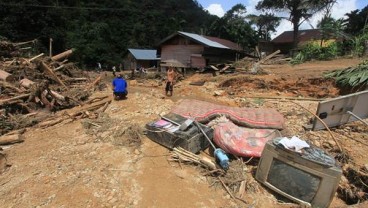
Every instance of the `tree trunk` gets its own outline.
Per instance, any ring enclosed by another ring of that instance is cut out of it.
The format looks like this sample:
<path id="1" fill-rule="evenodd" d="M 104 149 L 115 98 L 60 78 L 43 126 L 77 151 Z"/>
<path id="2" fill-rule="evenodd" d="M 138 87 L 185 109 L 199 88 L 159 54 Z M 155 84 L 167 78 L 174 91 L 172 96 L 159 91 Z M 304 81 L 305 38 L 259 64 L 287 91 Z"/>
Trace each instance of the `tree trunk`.
<path id="1" fill-rule="evenodd" d="M 299 31 L 299 20 L 296 21 L 295 19 L 293 22 L 293 49 L 296 49 L 298 46 L 299 39 L 298 35 Z"/>

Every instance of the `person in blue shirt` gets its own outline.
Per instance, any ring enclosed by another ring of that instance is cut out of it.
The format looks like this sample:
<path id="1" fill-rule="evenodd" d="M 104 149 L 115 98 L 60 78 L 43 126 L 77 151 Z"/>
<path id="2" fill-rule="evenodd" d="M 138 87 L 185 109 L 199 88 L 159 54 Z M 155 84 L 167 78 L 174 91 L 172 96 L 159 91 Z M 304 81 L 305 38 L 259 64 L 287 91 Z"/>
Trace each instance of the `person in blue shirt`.
<path id="1" fill-rule="evenodd" d="M 123 79 L 121 74 L 120 74 L 115 78 L 114 79 L 112 83 L 113 89 L 113 93 L 115 100 L 124 99 L 125 99 L 128 93 L 127 88 L 127 84 L 126 80 Z"/>

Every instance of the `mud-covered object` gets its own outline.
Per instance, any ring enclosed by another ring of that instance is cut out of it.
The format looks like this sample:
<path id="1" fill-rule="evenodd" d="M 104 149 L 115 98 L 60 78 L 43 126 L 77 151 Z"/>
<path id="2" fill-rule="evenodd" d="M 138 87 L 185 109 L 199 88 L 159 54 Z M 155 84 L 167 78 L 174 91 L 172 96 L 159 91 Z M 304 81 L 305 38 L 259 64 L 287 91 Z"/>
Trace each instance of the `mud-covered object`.
<path id="1" fill-rule="evenodd" d="M 206 123 L 219 116 L 224 115 L 229 119 L 236 124 L 240 126 L 256 128 L 283 129 L 284 125 L 284 118 L 282 114 L 273 109 L 267 108 L 247 108 L 231 107 L 212 103 L 203 101 L 189 99 L 185 99 L 173 107 L 172 112 L 188 118 L 194 118 L 198 121 L 202 123 Z"/>
<path id="2" fill-rule="evenodd" d="M 244 157 L 261 157 L 262 152 L 266 142 L 270 140 L 280 136 L 280 131 L 273 129 L 252 129 L 243 127 L 239 127 L 230 121 L 228 122 L 219 123 L 214 130 L 214 142 L 221 148 L 226 152 L 237 156 Z"/>

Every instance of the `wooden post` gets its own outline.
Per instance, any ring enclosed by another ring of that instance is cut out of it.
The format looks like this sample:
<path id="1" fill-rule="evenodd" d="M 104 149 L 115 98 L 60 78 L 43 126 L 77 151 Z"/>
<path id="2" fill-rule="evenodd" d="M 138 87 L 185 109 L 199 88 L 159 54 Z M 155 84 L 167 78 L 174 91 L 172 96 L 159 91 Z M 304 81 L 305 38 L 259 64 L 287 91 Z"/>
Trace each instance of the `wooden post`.
<path id="1" fill-rule="evenodd" d="M 52 57 L 52 44 L 53 40 L 51 37 L 49 40 L 49 56 Z"/>

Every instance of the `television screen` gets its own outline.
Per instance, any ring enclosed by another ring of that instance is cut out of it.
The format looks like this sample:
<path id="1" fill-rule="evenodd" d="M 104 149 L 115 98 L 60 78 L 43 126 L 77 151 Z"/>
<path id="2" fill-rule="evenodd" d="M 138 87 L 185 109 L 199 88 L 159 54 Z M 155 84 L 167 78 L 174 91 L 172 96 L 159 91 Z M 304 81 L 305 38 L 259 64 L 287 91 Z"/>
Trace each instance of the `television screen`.
<path id="1" fill-rule="evenodd" d="M 318 190 L 321 180 L 321 178 L 306 172 L 283 162 L 274 158 L 271 165 L 268 175 L 267 180 L 270 184 L 282 191 L 292 196 L 302 200 L 306 202 L 312 202 L 313 199 Z"/>

